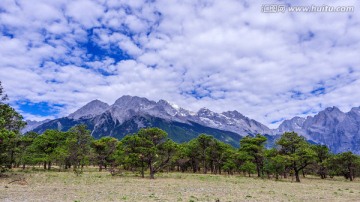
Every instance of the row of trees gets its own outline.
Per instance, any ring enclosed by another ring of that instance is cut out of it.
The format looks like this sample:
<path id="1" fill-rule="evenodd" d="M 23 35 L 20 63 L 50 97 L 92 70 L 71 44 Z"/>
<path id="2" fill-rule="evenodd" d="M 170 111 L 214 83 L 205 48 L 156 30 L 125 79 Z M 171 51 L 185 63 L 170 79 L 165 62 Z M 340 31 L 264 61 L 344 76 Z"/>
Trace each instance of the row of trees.
<path id="1" fill-rule="evenodd" d="M 277 179 L 281 177 L 295 176 L 297 182 L 300 182 L 300 175 L 311 174 L 317 174 L 322 178 L 332 177 L 336 175 L 341 175 L 352 181 L 360 172 L 360 161 L 358 156 L 348 152 L 333 155 L 325 145 L 311 145 L 302 137 L 293 132 L 289 133 L 284 133 L 276 143 L 275 147 L 270 149 L 265 148 L 266 137 L 260 135 L 243 137 L 240 142 L 240 148 L 235 148 L 208 135 L 202 134 L 186 143 L 178 144 L 167 138 L 167 133 L 161 129 L 155 128 L 141 129 L 138 133 L 127 136 L 120 141 L 112 137 L 104 137 L 97 140 L 93 139 L 89 130 L 83 125 L 78 125 L 65 132 L 54 130 L 47 130 L 42 135 L 32 132 L 20 136 L 20 130 L 25 124 L 19 114 L 5 102 L 6 98 L 0 84 L 0 171 L 3 172 L 14 167 L 21 167 L 25 169 L 26 165 L 42 165 L 44 169 L 51 169 L 55 163 L 59 170 L 72 169 L 77 172 L 81 172 L 84 166 L 91 165 L 98 165 L 100 171 L 104 169 L 113 171 L 117 169 L 139 172 L 143 178 L 148 170 L 150 174 L 150 178 L 154 178 L 156 173 L 162 171 L 171 171 L 220 174 L 225 172 L 231 175 L 237 173 L 248 175 L 255 174 L 259 177 L 273 177 Z"/>
<path id="2" fill-rule="evenodd" d="M 244 137 L 240 142 L 240 148 L 235 148 L 216 139 L 209 135 L 202 134 L 187 143 L 178 144 L 167 138 L 166 132 L 158 128 L 151 128 L 141 129 L 138 133 L 127 136 L 120 141 L 112 137 L 104 137 L 95 141 L 84 125 L 78 125 L 65 132 L 54 130 L 47 130 L 41 135 L 31 132 L 21 136 L 11 136 L 9 141 L 1 141 L 1 163 L 3 168 L 24 167 L 28 165 L 37 165 L 42 164 L 44 169 L 51 169 L 55 163 L 59 170 L 71 169 L 81 172 L 83 167 L 89 165 L 97 165 L 100 172 L 104 169 L 113 171 L 117 169 L 139 172 L 143 178 L 147 170 L 152 180 L 157 172 L 164 171 L 171 171 L 220 174 L 224 172 L 231 175 L 237 173 L 248 175 L 255 174 L 259 177 L 276 178 L 294 176 L 297 182 L 300 182 L 300 175 L 311 174 L 316 174 L 323 178 L 341 175 L 352 181 L 360 170 L 360 158 L 350 152 L 335 154 L 330 153 L 328 147 L 321 145 L 312 145 L 306 142 L 304 138 L 293 132 L 283 134 L 276 144 L 276 148 L 266 149 L 264 145 L 267 139 L 261 135 Z"/>

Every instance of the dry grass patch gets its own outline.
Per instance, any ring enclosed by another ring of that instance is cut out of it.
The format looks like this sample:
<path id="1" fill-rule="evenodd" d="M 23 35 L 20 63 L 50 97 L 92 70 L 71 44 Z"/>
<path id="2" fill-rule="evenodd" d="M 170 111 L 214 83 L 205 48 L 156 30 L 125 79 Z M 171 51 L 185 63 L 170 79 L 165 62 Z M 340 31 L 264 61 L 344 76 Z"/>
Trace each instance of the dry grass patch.
<path id="1" fill-rule="evenodd" d="M 296 183 L 289 180 L 283 181 L 277 181 L 235 176 L 204 175 L 200 174 L 165 173 L 159 174 L 156 180 L 144 179 L 128 174 L 121 176 L 112 177 L 108 172 L 85 172 L 81 176 L 77 176 L 73 173 L 69 172 L 32 172 L 27 173 L 17 172 L 9 174 L 7 178 L 0 178 L 0 201 L 187 201 L 263 201 L 358 201 L 360 197 L 360 181 L 349 182 L 341 178 L 322 180 L 315 177 L 303 179 L 301 183 Z M 8 183 L 17 178 L 24 178 L 28 184 Z"/>

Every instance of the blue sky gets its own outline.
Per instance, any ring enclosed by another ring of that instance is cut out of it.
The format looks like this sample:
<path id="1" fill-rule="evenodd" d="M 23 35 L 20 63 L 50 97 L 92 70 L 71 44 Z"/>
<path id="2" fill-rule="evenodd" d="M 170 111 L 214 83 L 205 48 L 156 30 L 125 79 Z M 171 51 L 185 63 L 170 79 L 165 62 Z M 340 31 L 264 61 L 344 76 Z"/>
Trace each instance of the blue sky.
<path id="1" fill-rule="evenodd" d="M 283 120 L 298 116 L 312 115 L 329 106 L 336 106 L 345 111 L 360 105 L 360 34 L 360 8 L 357 0 L 332 1 L 325 0 L 313 1 L 266 1 L 266 4 L 355 6 L 355 12 L 333 13 L 262 13 L 261 9 L 265 1 L 225 0 L 220 1 L 202 0 L 185 0 L 179 1 L 157 0 L 152 1 L 134 0 L 129 1 L 115 0 L 81 0 L 77 1 L 63 0 L 39 0 L 35 1 L 21 0 L 0 0 L 0 79 L 10 99 L 10 104 L 22 113 L 26 119 L 38 120 L 66 116 L 91 100 L 98 99 L 110 104 L 123 95 L 135 95 L 155 100 L 164 99 L 190 110 L 196 111 L 203 107 L 219 112 L 230 110 L 236 110 L 271 127 L 276 127 Z"/>

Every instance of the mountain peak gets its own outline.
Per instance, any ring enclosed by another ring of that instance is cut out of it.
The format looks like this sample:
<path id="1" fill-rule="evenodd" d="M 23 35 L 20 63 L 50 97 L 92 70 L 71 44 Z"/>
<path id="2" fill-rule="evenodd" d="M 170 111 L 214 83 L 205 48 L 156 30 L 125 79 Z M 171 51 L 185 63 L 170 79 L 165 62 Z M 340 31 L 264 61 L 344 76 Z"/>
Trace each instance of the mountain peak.
<path id="1" fill-rule="evenodd" d="M 211 116 L 215 113 L 213 112 L 209 109 L 204 107 L 200 109 L 197 113 L 197 115 L 202 116 Z"/>
<path id="2" fill-rule="evenodd" d="M 156 103 L 152 101 L 151 101 L 146 98 L 136 96 L 124 95 L 115 101 L 114 105 L 123 106 L 129 106 L 142 105 L 146 105 Z"/>
<path id="3" fill-rule="evenodd" d="M 211 110 L 205 107 L 201 108 L 200 107 L 199 112 L 204 112 L 211 111 Z"/>
<path id="4" fill-rule="evenodd" d="M 87 104 L 88 105 L 94 105 L 92 106 L 97 105 L 107 105 L 108 107 L 108 104 L 97 99 L 96 99 L 92 101 Z"/>
<path id="5" fill-rule="evenodd" d="M 355 112 L 359 113 L 360 111 L 360 107 L 354 107 L 349 111 L 351 112 Z"/>
<path id="6" fill-rule="evenodd" d="M 163 106 L 171 106 L 171 105 L 168 101 L 161 99 L 156 103 Z"/>
<path id="7" fill-rule="evenodd" d="M 84 106 L 68 116 L 68 118 L 75 119 L 79 119 L 82 117 L 93 117 L 100 114 L 104 112 L 110 107 L 108 104 L 96 99 L 88 103 Z"/>
<path id="8" fill-rule="evenodd" d="M 330 112 L 341 112 L 341 111 L 338 107 L 334 106 L 332 107 L 327 107 L 325 110 L 325 111 Z"/>
<path id="9" fill-rule="evenodd" d="M 347 115 L 354 118 L 358 120 L 360 120 L 360 107 L 353 107 L 350 111 L 345 114 Z"/>
<path id="10" fill-rule="evenodd" d="M 279 126 L 277 130 L 282 133 L 284 132 L 297 131 L 302 128 L 306 119 L 298 116 L 296 116 L 288 120 L 284 120 Z"/>
<path id="11" fill-rule="evenodd" d="M 320 116 L 325 115 L 332 117 L 336 117 L 338 118 L 346 114 L 340 110 L 340 109 L 335 106 L 331 107 L 329 107 L 324 110 L 320 112 L 319 113 L 319 114 L 314 117 L 316 117 L 320 115 Z"/>
<path id="12" fill-rule="evenodd" d="M 246 117 L 242 114 L 239 112 L 235 110 L 231 111 L 227 111 L 222 113 L 224 115 L 231 118 L 244 119 L 248 118 Z"/>

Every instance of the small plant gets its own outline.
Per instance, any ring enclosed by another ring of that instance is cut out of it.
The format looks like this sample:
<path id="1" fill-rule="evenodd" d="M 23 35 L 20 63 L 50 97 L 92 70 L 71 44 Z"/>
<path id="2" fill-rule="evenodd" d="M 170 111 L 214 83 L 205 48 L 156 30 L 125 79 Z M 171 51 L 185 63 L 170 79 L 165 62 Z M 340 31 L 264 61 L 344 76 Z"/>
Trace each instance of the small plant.
<path id="1" fill-rule="evenodd" d="M 198 198 L 194 196 L 190 196 L 191 200 L 190 198 L 189 202 L 193 202 L 198 201 Z"/>

